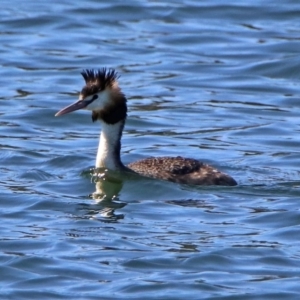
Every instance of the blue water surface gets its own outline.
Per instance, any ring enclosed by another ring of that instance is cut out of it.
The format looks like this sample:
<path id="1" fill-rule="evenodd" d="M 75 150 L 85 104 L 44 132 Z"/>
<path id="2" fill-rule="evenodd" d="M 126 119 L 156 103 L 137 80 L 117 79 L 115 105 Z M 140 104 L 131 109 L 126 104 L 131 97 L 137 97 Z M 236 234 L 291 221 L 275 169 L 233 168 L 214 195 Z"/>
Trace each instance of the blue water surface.
<path id="1" fill-rule="evenodd" d="M 257 299 L 299 299 L 300 287 L 300 214 L 299 210 L 300 188 L 299 88 L 300 78 L 300 3 L 296 1 L 199 1 L 193 0 L 161 1 L 41 1 L 3 0 L 0 12 L 0 73 L 1 97 L 0 208 L 1 220 L 0 231 L 1 299 Z M 63 107 L 75 101 L 84 83 L 80 73 L 84 68 L 115 68 L 120 74 L 120 85 L 128 100 L 128 117 L 122 140 L 122 160 L 126 163 L 150 156 L 181 155 L 202 160 L 233 176 L 240 184 L 236 187 L 195 187 L 142 178 L 126 178 L 121 181 L 98 181 L 90 173 L 94 165 L 101 124 L 93 123 L 89 111 L 80 111 L 58 118 L 53 115 Z"/>

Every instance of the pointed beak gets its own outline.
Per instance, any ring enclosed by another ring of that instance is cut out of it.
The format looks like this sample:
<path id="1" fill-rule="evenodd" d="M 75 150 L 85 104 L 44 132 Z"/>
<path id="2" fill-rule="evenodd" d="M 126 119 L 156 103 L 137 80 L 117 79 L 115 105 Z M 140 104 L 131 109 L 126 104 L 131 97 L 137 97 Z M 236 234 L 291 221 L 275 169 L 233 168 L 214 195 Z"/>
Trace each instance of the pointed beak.
<path id="1" fill-rule="evenodd" d="M 56 117 L 59 116 L 75 111 L 80 109 L 84 109 L 89 103 L 88 101 L 80 100 L 62 109 L 55 114 Z"/>

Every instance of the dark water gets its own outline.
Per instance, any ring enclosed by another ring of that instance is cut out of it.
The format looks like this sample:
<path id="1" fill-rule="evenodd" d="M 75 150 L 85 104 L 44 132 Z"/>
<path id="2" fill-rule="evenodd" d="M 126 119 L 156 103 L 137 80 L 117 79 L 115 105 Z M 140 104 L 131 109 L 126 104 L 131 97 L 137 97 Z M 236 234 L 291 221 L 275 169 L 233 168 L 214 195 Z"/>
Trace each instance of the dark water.
<path id="1" fill-rule="evenodd" d="M 300 287 L 300 214 L 299 210 L 300 182 L 299 164 L 300 158 L 299 92 L 300 66 L 300 3 L 296 1 L 224 1 L 119 1 L 18 1 L 1 1 L 0 19 L 1 149 L 0 197 L 1 222 L 0 263 L 1 299 L 299 299 Z M 100 126 L 92 122 L 89 112 L 78 112 L 59 118 L 53 118 L 56 111 L 76 100 L 84 81 L 79 74 L 83 68 L 115 67 L 121 75 L 120 84 L 128 97 L 129 115 L 123 138 L 123 159 L 125 163 L 149 156 L 182 154 L 208 162 L 234 176 L 239 183 L 239 187 L 191 187 L 147 179 L 125 180 L 122 185 L 112 184 L 120 192 L 113 200 L 97 201 L 90 195 L 102 188 L 89 175 L 89 170 L 94 164 Z"/>

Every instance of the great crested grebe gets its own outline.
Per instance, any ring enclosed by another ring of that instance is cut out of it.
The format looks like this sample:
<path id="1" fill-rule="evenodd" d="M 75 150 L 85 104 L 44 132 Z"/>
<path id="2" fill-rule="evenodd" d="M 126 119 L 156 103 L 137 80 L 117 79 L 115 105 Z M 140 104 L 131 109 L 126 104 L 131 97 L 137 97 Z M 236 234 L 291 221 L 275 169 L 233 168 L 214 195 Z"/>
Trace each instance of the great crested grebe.
<path id="1" fill-rule="evenodd" d="M 179 156 L 175 157 L 159 157 L 142 159 L 136 162 L 130 163 L 127 167 L 123 165 L 120 157 L 121 145 L 121 138 L 127 114 L 127 100 L 125 96 L 118 85 L 118 75 L 116 70 L 103 68 L 98 70 L 86 70 L 81 73 L 84 79 L 86 84 L 81 90 L 78 101 L 68 106 L 57 112 L 55 116 L 59 116 L 81 109 L 86 109 L 92 111 L 92 118 L 93 122 L 99 120 L 102 127 L 96 161 L 96 168 L 105 168 L 116 171 L 125 171 L 134 172 L 144 176 L 185 184 L 200 185 L 217 185 L 232 186 L 237 185 L 236 181 L 230 176 L 219 171 L 213 167 L 194 159 Z"/>

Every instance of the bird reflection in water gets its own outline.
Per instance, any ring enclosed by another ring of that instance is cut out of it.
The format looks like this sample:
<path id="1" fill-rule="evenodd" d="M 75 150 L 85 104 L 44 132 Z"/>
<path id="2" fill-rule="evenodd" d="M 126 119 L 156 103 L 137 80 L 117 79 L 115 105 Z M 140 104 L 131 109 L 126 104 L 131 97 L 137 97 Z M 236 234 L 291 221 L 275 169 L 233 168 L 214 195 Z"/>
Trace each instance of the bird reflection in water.
<path id="1" fill-rule="evenodd" d="M 89 196 L 94 199 L 97 205 L 92 205 L 89 210 L 88 217 L 92 219 L 99 219 L 99 216 L 103 221 L 110 222 L 114 222 L 125 217 L 123 214 L 116 214 L 115 211 L 127 205 L 126 203 L 119 201 L 119 194 L 123 186 L 123 181 L 120 176 L 119 172 L 115 172 L 103 168 L 93 169 L 89 172 L 91 177 L 92 182 L 95 183 L 96 191 Z"/>

